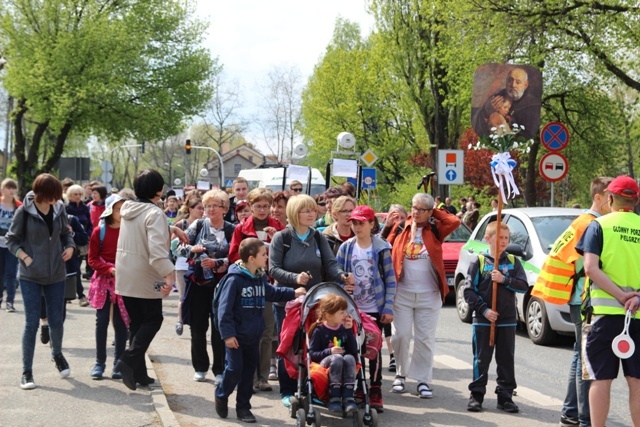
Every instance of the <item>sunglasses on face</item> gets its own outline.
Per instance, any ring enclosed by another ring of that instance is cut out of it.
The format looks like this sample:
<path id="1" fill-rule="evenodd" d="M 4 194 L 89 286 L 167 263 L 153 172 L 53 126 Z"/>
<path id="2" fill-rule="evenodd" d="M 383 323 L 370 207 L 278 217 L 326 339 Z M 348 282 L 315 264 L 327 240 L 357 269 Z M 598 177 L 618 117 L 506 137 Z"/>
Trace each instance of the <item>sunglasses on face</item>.
<path id="1" fill-rule="evenodd" d="M 292 188 L 291 191 L 294 192 L 302 192 L 302 188 Z"/>

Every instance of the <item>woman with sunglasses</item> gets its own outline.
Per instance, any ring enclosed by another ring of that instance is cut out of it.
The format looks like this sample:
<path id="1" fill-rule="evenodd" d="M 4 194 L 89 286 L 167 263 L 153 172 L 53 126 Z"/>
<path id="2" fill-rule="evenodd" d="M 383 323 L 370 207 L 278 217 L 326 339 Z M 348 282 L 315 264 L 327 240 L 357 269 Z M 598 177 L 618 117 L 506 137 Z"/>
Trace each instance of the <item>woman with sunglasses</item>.
<path id="1" fill-rule="evenodd" d="M 324 194 L 317 194 L 314 198 L 315 201 L 318 209 L 317 214 L 316 220 L 318 220 L 323 217 L 326 214 L 327 210 L 327 202 L 325 198 Z"/>
<path id="2" fill-rule="evenodd" d="M 331 214 L 333 222 L 323 230 L 323 234 L 328 241 L 334 253 L 334 255 L 337 254 L 341 244 L 355 235 L 348 220 L 349 216 L 358 204 L 355 199 L 349 196 L 341 196 L 333 201 L 331 208 Z"/>

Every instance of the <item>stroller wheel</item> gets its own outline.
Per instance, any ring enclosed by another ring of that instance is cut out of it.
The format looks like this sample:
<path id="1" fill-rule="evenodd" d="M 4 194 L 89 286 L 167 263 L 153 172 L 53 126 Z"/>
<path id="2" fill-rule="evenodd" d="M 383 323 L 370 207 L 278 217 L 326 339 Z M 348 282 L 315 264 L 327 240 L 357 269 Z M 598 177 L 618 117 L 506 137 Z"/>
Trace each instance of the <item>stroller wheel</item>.
<path id="1" fill-rule="evenodd" d="M 319 413 L 316 409 L 311 417 L 312 419 L 311 426 L 314 427 L 320 427 L 321 425 L 321 418 L 320 411 Z"/>
<path id="2" fill-rule="evenodd" d="M 354 414 L 354 427 L 357 425 L 359 427 L 365 426 L 372 427 L 378 427 L 378 414 L 376 410 L 372 409 L 367 414 L 365 411 L 364 416 L 360 417 Z M 355 416 L 358 422 L 356 425 Z"/>
<path id="3" fill-rule="evenodd" d="M 301 408 L 297 410 L 296 415 L 296 427 L 304 427 L 306 424 L 306 415 L 305 410 Z"/>

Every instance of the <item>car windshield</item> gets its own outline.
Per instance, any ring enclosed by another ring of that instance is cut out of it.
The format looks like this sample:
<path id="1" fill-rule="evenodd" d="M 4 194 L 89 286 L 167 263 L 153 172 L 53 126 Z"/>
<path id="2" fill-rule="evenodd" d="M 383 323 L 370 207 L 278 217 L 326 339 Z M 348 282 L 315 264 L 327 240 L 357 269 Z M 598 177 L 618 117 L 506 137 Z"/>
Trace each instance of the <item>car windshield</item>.
<path id="1" fill-rule="evenodd" d="M 542 248 L 547 255 L 555 241 L 562 232 L 567 229 L 570 224 L 574 221 L 577 216 L 558 216 L 536 217 L 532 217 L 531 220 L 539 238 Z"/>
<path id="2" fill-rule="evenodd" d="M 462 223 L 460 226 L 445 238 L 444 242 L 467 242 L 471 235 L 471 231 Z"/>

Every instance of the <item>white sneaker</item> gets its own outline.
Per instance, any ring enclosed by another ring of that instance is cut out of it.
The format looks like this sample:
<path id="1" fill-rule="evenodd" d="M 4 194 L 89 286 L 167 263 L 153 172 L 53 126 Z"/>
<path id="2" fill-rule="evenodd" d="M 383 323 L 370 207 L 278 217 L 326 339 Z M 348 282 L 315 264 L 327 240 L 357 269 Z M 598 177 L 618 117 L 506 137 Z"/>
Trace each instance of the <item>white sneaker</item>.
<path id="1" fill-rule="evenodd" d="M 223 378 L 221 374 L 217 375 L 216 375 L 214 379 L 214 385 L 217 386 L 221 384 L 223 380 Z"/>
<path id="2" fill-rule="evenodd" d="M 271 365 L 270 370 L 270 372 L 268 376 L 268 380 L 273 381 L 279 380 L 278 379 L 276 366 L 275 365 Z"/>
<path id="3" fill-rule="evenodd" d="M 195 372 L 193 379 L 193 380 L 198 382 L 202 382 L 206 381 L 206 372 Z"/>

